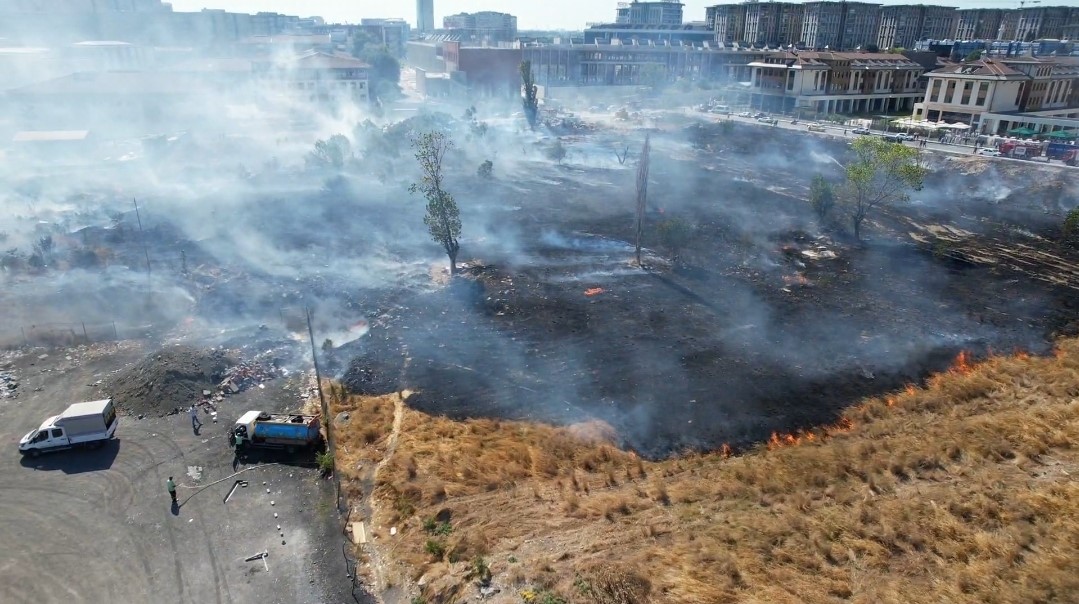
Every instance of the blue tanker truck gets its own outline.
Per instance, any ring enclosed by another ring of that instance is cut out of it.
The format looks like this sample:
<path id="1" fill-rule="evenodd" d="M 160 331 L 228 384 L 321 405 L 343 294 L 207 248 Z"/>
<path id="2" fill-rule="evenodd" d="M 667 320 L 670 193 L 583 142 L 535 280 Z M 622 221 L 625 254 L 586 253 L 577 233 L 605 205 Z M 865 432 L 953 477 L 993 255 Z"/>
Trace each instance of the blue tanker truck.
<path id="1" fill-rule="evenodd" d="M 290 454 L 301 450 L 318 448 L 322 442 L 319 417 L 294 414 L 272 414 L 259 411 L 248 411 L 237 420 L 230 432 L 230 445 L 236 447 L 238 455 L 249 449 L 281 449 Z"/>

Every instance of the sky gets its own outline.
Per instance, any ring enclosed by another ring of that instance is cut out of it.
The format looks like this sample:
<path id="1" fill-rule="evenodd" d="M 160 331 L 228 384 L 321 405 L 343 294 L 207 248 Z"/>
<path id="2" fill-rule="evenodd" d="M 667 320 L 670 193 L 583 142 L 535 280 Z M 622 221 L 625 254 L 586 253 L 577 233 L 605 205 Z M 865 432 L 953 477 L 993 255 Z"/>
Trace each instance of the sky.
<path id="1" fill-rule="evenodd" d="M 537 29 L 583 30 L 589 22 L 610 22 L 614 20 L 616 0 L 434 0 L 435 21 L 440 24 L 443 16 L 463 12 L 474 12 L 484 10 L 507 12 L 518 17 L 518 28 L 522 30 Z M 266 11 L 303 16 L 322 16 L 329 22 L 358 22 L 361 18 L 382 17 L 400 17 L 415 25 L 415 0 L 169 0 L 176 11 L 196 11 L 205 8 L 218 8 L 236 12 L 252 13 Z M 1019 8 L 1019 0 L 958 0 L 939 4 L 962 8 Z M 685 21 L 704 20 L 705 6 L 722 3 L 722 0 L 683 0 Z M 918 0 L 875 0 L 881 4 L 916 4 Z M 1043 6 L 1068 5 L 1075 0 L 1044 0 Z M 926 4 L 938 4 L 922 0 Z"/>

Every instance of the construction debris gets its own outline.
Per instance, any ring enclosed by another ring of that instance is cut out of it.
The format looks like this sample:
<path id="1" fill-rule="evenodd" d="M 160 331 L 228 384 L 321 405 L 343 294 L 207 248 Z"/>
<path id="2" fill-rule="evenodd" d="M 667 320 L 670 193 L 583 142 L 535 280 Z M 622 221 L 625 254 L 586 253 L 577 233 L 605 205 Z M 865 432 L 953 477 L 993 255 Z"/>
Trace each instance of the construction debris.
<path id="1" fill-rule="evenodd" d="M 6 399 L 13 398 L 17 398 L 19 383 L 15 375 L 7 372 L 2 372 L 0 375 L 0 398 Z"/>

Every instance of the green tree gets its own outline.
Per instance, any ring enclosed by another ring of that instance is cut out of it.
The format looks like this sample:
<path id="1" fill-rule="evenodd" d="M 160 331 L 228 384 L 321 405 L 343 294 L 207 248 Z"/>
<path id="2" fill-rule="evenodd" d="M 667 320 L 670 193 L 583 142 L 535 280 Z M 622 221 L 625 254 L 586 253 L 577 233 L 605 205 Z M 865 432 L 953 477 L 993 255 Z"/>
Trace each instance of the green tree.
<path id="1" fill-rule="evenodd" d="M 657 231 L 661 244 L 670 251 L 672 261 L 676 266 L 680 264 L 682 252 L 693 238 L 697 229 L 687 221 L 681 218 L 676 217 L 664 220 L 657 225 Z"/>
<path id="2" fill-rule="evenodd" d="M 1079 249 L 1079 207 L 1071 210 L 1067 215 L 1063 224 L 1062 231 L 1062 239 L 1065 244 Z"/>
<path id="3" fill-rule="evenodd" d="M 457 273 L 456 259 L 460 248 L 459 242 L 462 226 L 458 207 L 453 197 L 444 187 L 443 164 L 446 153 L 453 147 L 453 143 L 440 131 L 424 133 L 415 138 L 412 144 L 423 174 L 421 181 L 410 186 L 410 193 L 421 193 L 427 202 L 424 222 L 433 240 L 442 245 L 449 258 L 451 276 Z"/>
<path id="4" fill-rule="evenodd" d="M 309 164 L 313 164 L 325 167 L 330 167 L 340 170 L 344 166 L 346 159 L 351 156 L 351 145 L 348 138 L 343 135 L 338 134 L 332 136 L 326 140 L 317 140 L 314 146 L 314 150 L 308 158 Z"/>
<path id="5" fill-rule="evenodd" d="M 982 50 L 973 50 L 965 57 L 965 61 L 969 62 L 978 60 L 981 58 Z"/>
<path id="6" fill-rule="evenodd" d="M 555 139 L 555 142 L 546 150 L 547 157 L 561 165 L 567 154 L 566 150 L 560 139 Z"/>
<path id="7" fill-rule="evenodd" d="M 481 178 L 486 180 L 490 180 L 493 176 L 493 162 L 490 160 L 486 160 L 480 164 L 477 170 L 477 175 Z"/>
<path id="8" fill-rule="evenodd" d="M 854 160 L 846 166 L 846 178 L 844 189 L 840 199 L 846 209 L 851 222 L 855 238 L 861 239 L 861 228 L 865 219 L 877 209 L 905 202 L 909 199 L 909 190 L 920 189 L 924 181 L 926 170 L 922 164 L 917 149 L 892 143 L 878 137 L 861 137 L 853 143 Z"/>
<path id="9" fill-rule="evenodd" d="M 354 34 L 351 54 L 355 57 L 364 61 L 371 66 L 369 73 L 369 89 L 372 101 L 387 102 L 400 98 L 401 92 L 399 84 L 401 70 L 399 61 L 379 39 L 363 31 L 358 31 Z"/>
<path id="10" fill-rule="evenodd" d="M 535 83 L 530 60 L 521 63 L 519 68 L 522 80 L 523 92 L 523 111 L 530 127 L 534 131 L 538 123 L 538 88 Z"/>
<path id="11" fill-rule="evenodd" d="M 830 214 L 834 208 L 836 202 L 834 192 L 831 184 L 822 175 L 815 175 L 811 181 L 810 192 L 810 202 L 821 226 L 826 226 Z"/>

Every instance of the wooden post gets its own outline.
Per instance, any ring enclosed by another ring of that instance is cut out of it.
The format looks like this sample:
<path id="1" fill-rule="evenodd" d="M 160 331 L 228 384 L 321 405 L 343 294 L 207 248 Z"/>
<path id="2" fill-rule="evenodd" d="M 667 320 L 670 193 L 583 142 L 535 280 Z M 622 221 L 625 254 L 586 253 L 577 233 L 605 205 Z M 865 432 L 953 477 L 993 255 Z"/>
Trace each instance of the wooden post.
<path id="1" fill-rule="evenodd" d="M 86 327 L 84 320 L 81 324 L 82 324 L 82 328 L 84 335 L 84 339 L 86 343 L 89 343 L 89 340 Z"/>
<path id="2" fill-rule="evenodd" d="M 112 322 L 112 323 L 114 334 L 114 340 L 117 341 L 119 340 L 115 321 Z"/>
<path id="3" fill-rule="evenodd" d="M 647 190 L 649 171 L 650 135 L 646 135 L 646 139 L 642 149 L 637 178 L 637 203 L 636 236 L 635 248 L 637 265 L 642 267 L 641 253 L 647 197 Z"/>
<path id="4" fill-rule="evenodd" d="M 20 326 L 20 330 L 21 330 L 24 342 L 24 346 L 28 347 L 29 346 L 28 339 L 26 335 L 25 328 L 22 326 Z"/>

